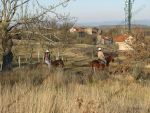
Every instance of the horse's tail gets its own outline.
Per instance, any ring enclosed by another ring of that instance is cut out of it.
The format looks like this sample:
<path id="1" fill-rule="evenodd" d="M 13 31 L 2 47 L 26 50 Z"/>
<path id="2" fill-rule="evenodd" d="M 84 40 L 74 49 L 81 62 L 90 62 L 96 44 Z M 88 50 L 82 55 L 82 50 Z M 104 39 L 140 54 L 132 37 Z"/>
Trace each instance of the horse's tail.
<path id="1" fill-rule="evenodd" d="M 69 61 L 67 57 L 62 57 L 58 59 L 61 60 L 65 62 L 68 62 Z"/>
<path id="2" fill-rule="evenodd" d="M 62 57 L 57 60 L 65 62 L 68 60 L 64 59 L 64 57 Z"/>
<path id="3" fill-rule="evenodd" d="M 64 67 L 64 63 L 62 59 L 62 67 Z"/>
<path id="4" fill-rule="evenodd" d="M 89 63 L 89 67 L 92 67 L 93 69 L 93 62 L 91 60 Z"/>
<path id="5" fill-rule="evenodd" d="M 60 63 L 61 66 L 64 67 L 64 63 L 63 59 L 59 59 Z"/>

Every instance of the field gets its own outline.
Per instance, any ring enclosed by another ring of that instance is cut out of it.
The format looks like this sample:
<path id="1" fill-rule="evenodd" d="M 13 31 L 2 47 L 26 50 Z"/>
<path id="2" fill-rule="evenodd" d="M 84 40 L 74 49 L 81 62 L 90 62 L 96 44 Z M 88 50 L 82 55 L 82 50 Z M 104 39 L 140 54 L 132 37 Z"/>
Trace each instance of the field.
<path id="1" fill-rule="evenodd" d="M 0 90 L 1 94 L 0 95 L 0 107 L 1 113 L 102 113 L 100 112 L 107 113 L 120 113 L 118 112 L 127 113 L 149 113 L 150 107 L 149 102 L 150 104 L 150 95 L 149 97 L 150 86 L 149 81 L 136 81 L 127 76 L 125 79 L 121 80 L 114 79 L 112 76 L 104 80 L 101 79 L 100 75 L 93 75 L 93 81 L 91 81 L 87 78 L 82 82 L 80 77 L 75 76 L 68 73 L 64 75 L 62 71 L 58 70 L 51 73 L 48 72 L 44 69 L 38 70 L 28 71 L 28 69 L 23 69 L 19 71 L 14 71 L 13 74 L 8 75 L 6 74 L 1 77 L 1 81 Z"/>
<path id="2" fill-rule="evenodd" d="M 147 79 L 150 72 L 148 67 L 145 67 L 149 64 L 147 63 L 144 64 L 144 68 L 131 66 L 132 70 L 128 72 L 124 73 L 120 72 L 116 73 L 113 73 L 123 65 L 119 63 L 127 60 L 123 54 L 119 53 L 119 57 L 115 58 L 115 63 L 111 63 L 109 68 L 103 71 L 93 72 L 89 64 L 91 60 L 96 58 L 95 54 L 92 53 L 95 46 L 88 44 L 71 44 L 62 49 L 60 56 L 63 57 L 65 65 L 64 69 L 53 68 L 50 72 L 45 65 L 37 68 L 34 67 L 34 63 L 32 69 L 26 64 L 22 65 L 19 69 L 17 65 L 17 60 L 14 61 L 15 65 L 13 71 L 4 73 L 0 73 L 0 109 L 1 113 L 150 113 L 150 87 L 149 80 L 142 79 L 136 80 L 136 76 L 140 74 L 146 75 Z M 26 50 L 24 46 L 24 42 L 16 42 L 16 46 L 12 49 L 16 52 L 16 56 L 19 55 L 21 56 L 23 63 L 25 60 Z M 44 49 L 39 48 L 36 46 L 33 51 L 33 56 L 34 62 L 37 62 L 37 51 L 42 52 Z M 51 49 L 52 53 L 53 60 L 57 54 L 58 47 Z M 39 59 L 42 63 L 42 54 Z M 22 48 L 20 52 L 18 48 Z"/>
<path id="3" fill-rule="evenodd" d="M 124 2 L 106 1 L 88 1 L 84 2 L 84 0 L 76 2 L 78 0 L 0 0 L 0 113 L 150 113 L 150 31 L 150 18 L 147 11 L 149 7 L 146 7 L 148 0 L 143 1 L 125 0 Z M 101 50 L 100 47 L 104 53 L 103 59 L 98 58 L 97 52 Z M 106 61 L 104 65 L 104 57 Z M 44 54 L 47 52 L 51 54 Z"/>

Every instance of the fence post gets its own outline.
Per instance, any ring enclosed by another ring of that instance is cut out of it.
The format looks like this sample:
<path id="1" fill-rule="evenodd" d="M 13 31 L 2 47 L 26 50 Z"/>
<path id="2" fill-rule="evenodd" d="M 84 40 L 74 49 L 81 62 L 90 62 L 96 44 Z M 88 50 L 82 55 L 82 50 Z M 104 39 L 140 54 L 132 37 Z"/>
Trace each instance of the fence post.
<path id="1" fill-rule="evenodd" d="M 2 61 L 0 64 L 0 71 L 2 71 Z"/>
<path id="2" fill-rule="evenodd" d="M 40 60 L 40 52 L 38 50 L 38 63 Z"/>
<path id="3" fill-rule="evenodd" d="M 58 60 L 58 56 L 56 54 L 55 59 Z"/>
<path id="4" fill-rule="evenodd" d="M 21 66 L 21 64 L 20 55 L 18 59 L 19 69 Z"/>
<path id="5" fill-rule="evenodd" d="M 96 68 L 94 66 L 94 75 L 96 72 Z"/>
<path id="6" fill-rule="evenodd" d="M 43 63 L 44 61 L 44 53 L 43 55 Z"/>
<path id="7" fill-rule="evenodd" d="M 56 60 L 58 60 L 60 55 L 59 51 L 56 56 Z"/>
<path id="8" fill-rule="evenodd" d="M 28 60 L 27 55 L 26 57 L 26 63 Z"/>
<path id="9" fill-rule="evenodd" d="M 92 50 L 92 55 L 91 56 L 93 60 L 94 56 L 93 51 Z"/>
<path id="10" fill-rule="evenodd" d="M 58 52 L 58 59 L 60 55 L 60 52 Z"/>

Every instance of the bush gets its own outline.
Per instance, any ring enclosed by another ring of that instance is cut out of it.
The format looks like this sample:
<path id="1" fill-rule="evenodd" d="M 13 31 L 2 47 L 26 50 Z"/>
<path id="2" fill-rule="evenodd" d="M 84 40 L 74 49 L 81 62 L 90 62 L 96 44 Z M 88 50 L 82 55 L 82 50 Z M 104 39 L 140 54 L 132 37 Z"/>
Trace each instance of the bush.
<path id="1" fill-rule="evenodd" d="M 136 80 L 141 79 L 143 79 L 144 75 L 144 68 L 142 64 L 140 63 L 136 63 L 133 69 L 133 72 L 132 73 L 134 77 Z"/>

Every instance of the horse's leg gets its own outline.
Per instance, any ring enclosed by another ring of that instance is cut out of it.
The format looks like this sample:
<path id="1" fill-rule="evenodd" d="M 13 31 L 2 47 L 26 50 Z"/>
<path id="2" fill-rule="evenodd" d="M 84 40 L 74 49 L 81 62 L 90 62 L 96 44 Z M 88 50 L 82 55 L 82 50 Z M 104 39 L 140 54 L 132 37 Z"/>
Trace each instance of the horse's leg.
<path id="1" fill-rule="evenodd" d="M 92 65 L 92 70 L 95 75 L 96 72 L 96 68 L 97 66 L 93 64 Z"/>
<path id="2" fill-rule="evenodd" d="M 102 69 L 103 71 L 106 66 L 104 65 L 102 65 Z"/>
<path id="3" fill-rule="evenodd" d="M 49 62 L 47 63 L 48 67 L 49 72 L 51 68 L 51 62 Z"/>
<path id="4" fill-rule="evenodd" d="M 96 72 L 96 67 L 93 67 L 93 71 L 95 75 Z"/>
<path id="5" fill-rule="evenodd" d="M 60 64 L 61 69 L 62 68 L 64 67 L 64 63 L 62 61 Z"/>

